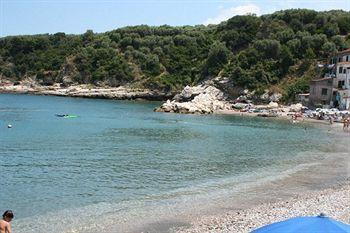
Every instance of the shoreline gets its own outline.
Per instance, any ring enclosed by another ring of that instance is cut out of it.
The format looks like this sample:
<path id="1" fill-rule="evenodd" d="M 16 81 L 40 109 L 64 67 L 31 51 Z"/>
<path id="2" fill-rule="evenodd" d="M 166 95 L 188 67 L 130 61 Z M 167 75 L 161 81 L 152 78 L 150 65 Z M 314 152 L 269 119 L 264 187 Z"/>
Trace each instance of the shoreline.
<path id="1" fill-rule="evenodd" d="M 63 88 L 52 86 L 34 88 L 23 85 L 18 85 L 16 86 L 0 86 L 0 94 L 20 94 L 43 95 L 78 98 L 103 99 L 122 100 L 151 101 L 164 101 L 174 96 L 174 93 L 166 93 L 148 90 L 146 89 L 137 89 L 125 87 L 109 88 L 103 88 L 97 87 L 89 88 L 88 85 L 84 85 L 72 86 L 67 88 Z M 243 112 L 235 110 L 217 110 L 212 113 L 212 115 L 229 115 L 245 117 L 261 117 L 259 113 Z M 329 121 L 303 117 L 303 118 L 295 123 L 311 123 L 329 125 Z M 274 117 L 263 117 L 264 118 L 292 121 L 289 115 L 279 115 Z M 342 125 L 338 122 L 334 122 L 333 125 Z M 203 116 L 207 114 L 199 114 Z"/>
<path id="2" fill-rule="evenodd" d="M 190 226 L 175 227 L 170 229 L 170 232 L 183 233 L 193 233 L 218 232 L 227 233 L 232 232 L 243 233 L 252 231 L 265 225 L 295 217 L 304 216 L 316 216 L 322 213 L 338 221 L 350 224 L 350 148 L 347 146 L 350 141 L 350 136 L 347 132 L 343 132 L 339 124 L 328 125 L 331 128 L 327 131 L 335 138 L 341 137 L 340 142 L 335 146 L 341 150 L 341 153 L 332 147 L 325 158 L 320 158 L 320 165 L 313 166 L 309 168 L 291 175 L 267 185 L 262 185 L 255 190 L 259 197 L 252 197 L 251 199 L 257 202 L 241 208 L 231 208 L 218 206 L 219 210 L 211 214 L 203 214 L 196 218 L 190 221 Z M 318 124 L 325 121 L 313 120 L 304 122 L 315 124 L 322 127 L 326 124 Z M 269 196 L 269 193 L 277 194 L 276 198 Z M 231 198 L 234 203 L 236 198 Z"/>
<path id="3" fill-rule="evenodd" d="M 234 110 L 221 110 L 214 112 L 214 115 L 228 115 L 244 117 L 256 117 L 268 119 L 277 120 L 285 120 L 290 122 L 294 124 L 295 124 L 306 123 L 316 124 L 326 126 L 334 127 L 338 127 L 342 126 L 342 122 L 334 122 L 330 124 L 329 120 L 320 120 L 312 118 L 304 117 L 299 118 L 295 123 L 292 122 L 292 120 L 291 116 L 287 115 L 280 115 L 273 117 L 265 117 L 259 116 L 259 113 L 242 112 Z"/>
<path id="4" fill-rule="evenodd" d="M 63 88 L 56 84 L 51 86 L 47 86 L 27 85 L 19 84 L 21 85 L 6 85 L 0 86 L 0 94 L 24 94 L 43 95 L 47 95 L 67 97 L 93 98 L 98 99 L 104 99 L 127 100 L 140 100 L 159 101 L 163 101 L 173 97 L 176 93 L 170 93 L 162 92 L 157 90 L 153 90 L 140 88 L 135 88 L 126 86 L 112 87 L 101 87 L 89 85 L 75 85 Z"/>
<path id="5" fill-rule="evenodd" d="M 165 92 L 161 92 L 157 90 L 144 89 L 140 88 L 135 88 L 127 86 L 111 87 L 101 87 L 89 85 L 74 85 L 63 88 L 57 83 L 51 86 L 42 86 L 24 83 L 26 84 L 12 85 L 7 84 L 0 86 L 0 94 L 22 94 L 43 95 L 47 95 L 64 97 L 100 99 L 125 100 L 148 101 L 168 101 L 174 97 L 176 93 Z M 296 112 L 285 112 L 272 116 L 261 116 L 261 113 L 249 112 L 245 112 L 233 109 L 218 109 L 211 112 L 212 115 L 231 115 L 245 117 L 258 117 L 276 119 L 282 119 L 292 121 L 291 116 Z M 291 123 L 315 123 L 319 124 L 330 125 L 328 120 L 320 120 L 312 118 L 303 117 Z M 340 122 L 333 122 L 333 125 L 340 125 Z M 187 114 L 199 114 L 195 112 L 184 113 Z M 280 109 L 289 107 L 281 105 Z M 166 113 L 175 113 L 173 112 L 163 111 Z M 199 115 L 205 115 L 209 113 L 203 113 Z M 178 113 L 183 114 L 183 111 Z M 166 102 L 162 104 L 168 103 Z"/>

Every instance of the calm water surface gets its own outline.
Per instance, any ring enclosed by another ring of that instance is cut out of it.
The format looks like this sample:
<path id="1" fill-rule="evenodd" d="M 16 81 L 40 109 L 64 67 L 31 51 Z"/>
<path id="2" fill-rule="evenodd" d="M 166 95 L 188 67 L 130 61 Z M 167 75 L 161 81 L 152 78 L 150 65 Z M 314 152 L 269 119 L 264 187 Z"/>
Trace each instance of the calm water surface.
<path id="1" fill-rule="evenodd" d="M 213 189 L 217 192 L 224 191 L 230 187 L 263 177 L 276 175 L 299 164 L 316 161 L 311 152 L 323 152 L 331 141 L 322 130 L 310 126 L 293 125 L 288 122 L 229 116 L 207 116 L 154 113 L 153 108 L 160 104 L 155 102 L 133 102 L 42 96 L 0 94 L 0 210 L 13 209 L 16 215 L 14 226 L 17 232 L 63 232 L 83 232 L 87 229 L 93 230 L 101 216 L 107 216 L 111 222 L 121 214 L 129 221 L 139 217 L 137 214 L 150 205 L 166 206 L 178 199 L 192 198 L 198 195 L 208 195 Z M 65 119 L 54 116 L 63 113 L 76 114 L 78 118 Z M 40 225 L 41 229 L 34 229 L 33 222 Z M 14 128 L 8 129 L 7 124 L 12 124 Z M 137 207 L 139 211 L 132 211 Z"/>

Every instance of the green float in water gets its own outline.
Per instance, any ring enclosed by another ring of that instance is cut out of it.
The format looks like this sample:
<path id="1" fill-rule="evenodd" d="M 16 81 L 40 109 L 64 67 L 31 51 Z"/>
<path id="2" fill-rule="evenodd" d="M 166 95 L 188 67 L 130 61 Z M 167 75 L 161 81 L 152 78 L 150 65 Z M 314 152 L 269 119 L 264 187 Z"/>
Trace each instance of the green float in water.
<path id="1" fill-rule="evenodd" d="M 64 118 L 77 118 L 79 116 L 75 115 L 66 115 L 68 116 L 64 116 Z"/>

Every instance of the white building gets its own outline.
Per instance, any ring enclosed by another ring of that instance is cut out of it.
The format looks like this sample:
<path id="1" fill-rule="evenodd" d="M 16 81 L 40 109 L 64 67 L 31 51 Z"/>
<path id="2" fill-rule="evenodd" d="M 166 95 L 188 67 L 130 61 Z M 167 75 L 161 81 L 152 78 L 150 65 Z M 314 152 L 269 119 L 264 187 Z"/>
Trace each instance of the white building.
<path id="1" fill-rule="evenodd" d="M 333 92 L 335 95 L 335 101 L 337 102 L 340 109 L 350 109 L 350 49 L 347 49 L 336 54 L 335 60 L 336 68 L 335 66 L 336 71 L 336 75 L 334 79 L 333 85 L 334 89 Z"/>

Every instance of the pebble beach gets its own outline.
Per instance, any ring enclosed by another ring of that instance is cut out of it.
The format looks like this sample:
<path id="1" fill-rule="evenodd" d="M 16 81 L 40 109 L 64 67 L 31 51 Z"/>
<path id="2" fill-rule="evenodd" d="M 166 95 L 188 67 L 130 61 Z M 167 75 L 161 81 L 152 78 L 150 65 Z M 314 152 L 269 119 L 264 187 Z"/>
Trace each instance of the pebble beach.
<path id="1" fill-rule="evenodd" d="M 239 211 L 231 211 L 215 216 L 208 216 L 197 219 L 192 222 L 192 226 L 189 228 L 178 229 L 174 232 L 181 233 L 227 232 L 249 232 L 262 226 L 276 222 L 285 220 L 289 218 L 301 216 L 316 216 L 323 213 L 332 218 L 350 224 L 350 181 L 348 180 L 345 184 L 320 191 L 306 193 L 281 201 L 273 203 L 266 203 L 260 204 L 251 208 Z"/>

